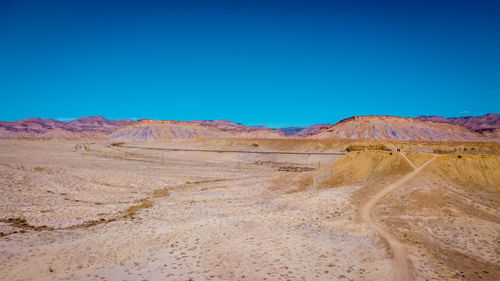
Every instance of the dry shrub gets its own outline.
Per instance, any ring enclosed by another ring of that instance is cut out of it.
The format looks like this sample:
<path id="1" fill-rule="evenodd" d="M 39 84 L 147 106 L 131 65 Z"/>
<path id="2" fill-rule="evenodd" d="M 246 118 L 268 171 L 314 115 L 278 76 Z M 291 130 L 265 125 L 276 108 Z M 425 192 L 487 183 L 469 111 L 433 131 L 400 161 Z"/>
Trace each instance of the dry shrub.
<path id="1" fill-rule="evenodd" d="M 34 170 L 36 172 L 41 172 L 45 171 L 45 169 L 41 167 L 35 167 Z"/>
<path id="2" fill-rule="evenodd" d="M 34 226 L 28 223 L 26 219 L 22 218 L 10 218 L 6 219 L 0 219 L 0 222 L 9 223 L 13 226 L 25 230 L 32 230 L 36 231 L 51 230 L 55 230 L 51 227 L 45 226 L 46 225 L 38 226 Z M 24 233 L 23 231 L 20 232 Z"/>
<path id="3" fill-rule="evenodd" d="M 142 209 L 149 208 L 153 206 L 152 202 L 147 199 L 143 199 L 140 204 L 131 206 L 127 209 L 127 213 L 126 216 L 131 217 L 135 216 L 138 211 Z"/>
<path id="4" fill-rule="evenodd" d="M 357 151 L 371 150 L 372 151 L 392 151 L 386 145 L 382 144 L 356 144 L 354 145 L 350 145 L 344 149 L 348 152 Z"/>
<path id="5" fill-rule="evenodd" d="M 458 150 L 454 148 L 448 148 L 444 147 L 446 148 L 435 148 L 433 149 L 433 153 L 440 154 L 449 154 L 454 153 Z"/>
<path id="6" fill-rule="evenodd" d="M 163 189 L 158 189 L 154 190 L 153 195 L 154 198 L 158 198 L 160 197 L 167 196 L 169 195 L 168 190 L 168 188 L 161 188 Z"/>

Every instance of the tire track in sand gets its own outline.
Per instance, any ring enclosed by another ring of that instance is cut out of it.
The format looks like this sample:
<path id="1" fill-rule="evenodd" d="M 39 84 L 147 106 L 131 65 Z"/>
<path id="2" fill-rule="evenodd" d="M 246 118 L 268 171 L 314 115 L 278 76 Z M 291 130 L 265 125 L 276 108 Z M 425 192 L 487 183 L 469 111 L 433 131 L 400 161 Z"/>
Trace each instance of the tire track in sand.
<path id="1" fill-rule="evenodd" d="M 391 192 L 395 190 L 418 174 L 423 168 L 438 156 L 435 156 L 417 168 L 407 157 L 401 154 L 409 163 L 414 169 L 413 171 L 407 174 L 392 184 L 388 185 L 372 197 L 361 209 L 361 220 L 365 223 L 372 229 L 376 231 L 386 242 L 388 244 L 393 256 L 393 266 L 392 273 L 394 280 L 403 281 L 412 281 L 413 277 L 411 273 L 410 264 L 407 256 L 406 247 L 393 235 L 379 226 L 373 221 L 372 216 L 374 206 L 384 197 Z"/>

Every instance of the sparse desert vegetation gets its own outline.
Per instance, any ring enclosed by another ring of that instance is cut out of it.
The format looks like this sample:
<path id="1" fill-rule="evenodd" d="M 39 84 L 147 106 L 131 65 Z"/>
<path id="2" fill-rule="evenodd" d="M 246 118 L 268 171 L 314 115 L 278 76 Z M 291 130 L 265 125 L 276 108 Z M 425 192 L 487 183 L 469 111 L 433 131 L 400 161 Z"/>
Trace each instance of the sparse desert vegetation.
<path id="1" fill-rule="evenodd" d="M 500 0 L 472 1 L 44 1 L 0 0 L 0 281 L 500 281 L 500 4 Z"/>
<path id="2" fill-rule="evenodd" d="M 362 144 L 354 145 L 350 145 L 345 148 L 345 149 L 347 152 L 358 151 L 370 150 L 387 151 L 392 151 L 388 147 L 383 144 L 377 143 L 379 144 L 375 144 L 361 145 Z"/>
<path id="3" fill-rule="evenodd" d="M 134 143 L 92 142 L 83 146 L 74 141 L 0 140 L 0 178 L 2 189 L 0 211 L 0 280 L 404 280 L 496 280 L 500 273 L 500 250 L 498 246 L 500 191 L 500 160 L 498 143 L 437 143 L 386 141 L 363 141 L 291 139 L 192 139 Z M 369 211 L 370 225 L 360 214 L 373 198 L 378 198 Z M 393 238 L 403 250 L 386 243 Z M 389 238 L 382 236 L 377 227 L 390 234 Z M 435 149 L 447 150 L 448 154 L 434 153 Z M 408 268 L 405 275 L 397 269 Z"/>

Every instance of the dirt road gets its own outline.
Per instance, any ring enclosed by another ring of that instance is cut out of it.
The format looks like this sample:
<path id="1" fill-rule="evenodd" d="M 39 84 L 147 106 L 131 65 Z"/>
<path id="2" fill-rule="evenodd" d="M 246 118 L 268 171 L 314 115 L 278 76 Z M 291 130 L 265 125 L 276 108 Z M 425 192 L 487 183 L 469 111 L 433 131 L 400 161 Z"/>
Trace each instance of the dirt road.
<path id="1" fill-rule="evenodd" d="M 393 235 L 375 224 L 372 218 L 373 207 L 384 197 L 401 186 L 403 184 L 411 179 L 419 173 L 423 168 L 437 157 L 436 155 L 421 166 L 417 168 L 407 157 L 401 154 L 410 164 L 415 170 L 404 176 L 392 184 L 384 188 L 372 197 L 361 209 L 361 220 L 374 230 L 386 241 L 390 248 L 393 255 L 393 267 L 392 274 L 394 280 L 407 281 L 413 280 L 405 246 Z"/>

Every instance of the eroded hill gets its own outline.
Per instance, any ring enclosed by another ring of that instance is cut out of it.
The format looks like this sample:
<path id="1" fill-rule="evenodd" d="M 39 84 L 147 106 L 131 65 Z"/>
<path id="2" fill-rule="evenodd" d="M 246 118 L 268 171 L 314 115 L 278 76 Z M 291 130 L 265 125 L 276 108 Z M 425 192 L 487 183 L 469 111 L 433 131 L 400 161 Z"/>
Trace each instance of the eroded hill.
<path id="1" fill-rule="evenodd" d="M 350 139 L 364 139 L 387 140 L 410 140 L 433 141 L 463 141 L 486 140 L 487 136 L 471 131 L 464 127 L 459 125 L 418 120 L 414 118 L 387 116 L 354 116 L 340 121 L 330 128 L 323 129 L 316 133 L 310 136 L 310 138 L 329 139 L 327 138 Z"/>

